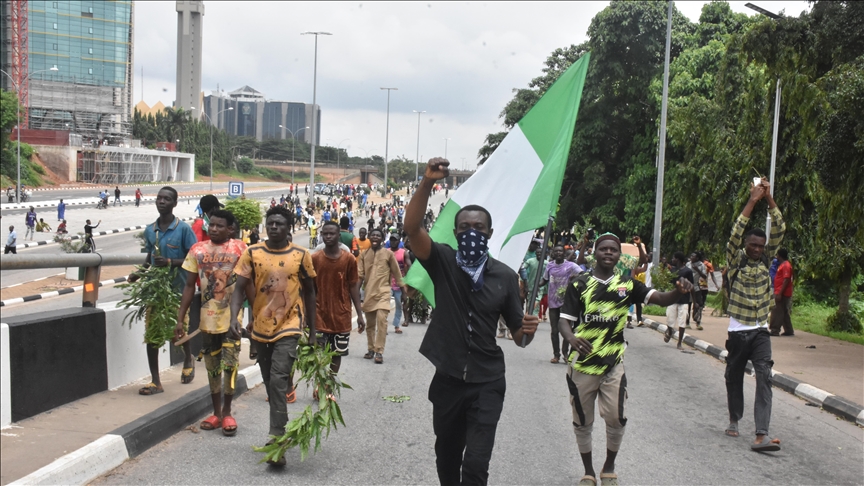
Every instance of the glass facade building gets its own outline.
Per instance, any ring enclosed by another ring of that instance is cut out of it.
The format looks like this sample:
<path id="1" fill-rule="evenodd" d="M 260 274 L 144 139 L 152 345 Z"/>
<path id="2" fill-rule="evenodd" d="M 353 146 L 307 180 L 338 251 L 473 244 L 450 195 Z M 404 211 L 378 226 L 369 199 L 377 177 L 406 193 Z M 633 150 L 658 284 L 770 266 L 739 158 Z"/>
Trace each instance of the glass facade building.
<path id="1" fill-rule="evenodd" d="M 204 108 L 207 115 L 202 121 L 213 120 L 214 126 L 225 130 L 231 135 L 253 137 L 260 141 L 266 139 L 291 139 L 293 134 L 306 143 L 312 143 L 312 129 L 300 130 L 311 125 L 313 105 L 304 103 L 266 100 L 263 94 L 247 86 L 226 94 L 204 96 Z M 321 110 L 318 106 L 316 117 L 317 125 L 315 145 L 320 145 Z"/>
<path id="2" fill-rule="evenodd" d="M 50 0 L 28 0 L 28 33 L 29 73 L 34 73 L 30 79 L 30 127 L 36 129 L 70 130 L 80 133 L 87 138 L 127 138 L 131 132 L 131 107 L 133 46 L 133 1 L 81 0 L 54 1 Z M 9 25 L 4 25 L 2 35 L 5 48 L 9 29 Z M 4 65 L 8 63 L 8 55 L 1 58 Z M 10 2 L 3 2 L 4 14 Z M 6 24 L 8 18 L 5 14 L 2 23 Z M 58 71 L 46 71 L 55 66 Z"/>

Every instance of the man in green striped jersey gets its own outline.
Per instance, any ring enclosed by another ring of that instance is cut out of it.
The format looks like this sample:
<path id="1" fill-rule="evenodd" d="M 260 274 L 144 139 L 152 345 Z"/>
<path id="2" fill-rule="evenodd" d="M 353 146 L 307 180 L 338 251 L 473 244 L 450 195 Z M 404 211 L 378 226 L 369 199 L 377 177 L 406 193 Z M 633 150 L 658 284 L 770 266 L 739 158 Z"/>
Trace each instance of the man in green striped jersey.
<path id="1" fill-rule="evenodd" d="M 618 237 L 609 232 L 597 238 L 594 246 L 595 268 L 578 276 L 567 288 L 558 324 L 560 332 L 571 345 L 571 365 L 568 369 L 567 380 L 573 414 L 573 424 L 579 450 L 585 469 L 585 475 L 580 481 L 580 485 L 596 485 L 597 481 L 592 462 L 592 436 L 595 401 L 599 402 L 599 413 L 606 423 L 607 443 L 607 457 L 600 475 L 601 485 L 614 484 L 618 481 L 614 469 L 614 463 L 623 438 L 626 421 L 624 410 L 627 382 L 622 361 L 625 345 L 623 334 L 630 305 L 636 302 L 666 306 L 676 303 L 681 295 L 692 291 L 692 282 L 682 278 L 676 284 L 676 290 L 663 293 L 650 289 L 640 282 L 614 272 L 621 256 L 621 244 Z"/>

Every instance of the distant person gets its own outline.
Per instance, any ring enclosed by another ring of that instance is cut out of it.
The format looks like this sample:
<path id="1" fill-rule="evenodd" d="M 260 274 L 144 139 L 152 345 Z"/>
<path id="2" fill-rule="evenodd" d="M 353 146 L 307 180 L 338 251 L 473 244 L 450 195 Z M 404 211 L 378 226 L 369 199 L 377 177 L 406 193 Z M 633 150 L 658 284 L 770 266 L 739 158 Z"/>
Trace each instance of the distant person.
<path id="1" fill-rule="evenodd" d="M 36 225 L 36 231 L 41 233 L 44 232 L 48 232 L 52 231 L 52 229 L 48 223 L 44 222 L 44 218 L 40 218 Z"/>
<path id="2" fill-rule="evenodd" d="M 57 230 L 56 231 L 57 234 L 64 234 L 64 235 L 68 233 L 67 226 L 67 222 L 64 218 L 58 226 Z"/>
<path id="3" fill-rule="evenodd" d="M 140 189 L 141 188 L 137 188 L 135 194 L 135 207 L 139 207 L 142 197 L 142 193 Z"/>
<path id="4" fill-rule="evenodd" d="M 65 218 L 65 214 L 66 204 L 63 199 L 60 199 L 60 200 L 57 206 L 58 218 L 58 222 L 63 220 Z"/>
<path id="5" fill-rule="evenodd" d="M 791 314 L 793 290 L 793 270 L 788 257 L 788 249 L 782 248 L 777 250 L 776 257 L 780 263 L 774 278 L 774 291 L 775 305 L 771 313 L 770 329 L 772 336 L 794 336 L 794 331 L 791 321 Z M 782 327 L 783 333 L 779 333 Z"/>
<path id="6" fill-rule="evenodd" d="M 248 237 L 250 246 L 256 244 L 260 242 L 260 235 L 257 226 L 252 228 L 249 232 Z"/>
<path id="7" fill-rule="evenodd" d="M 26 225 L 25 241 L 29 235 L 31 242 L 35 234 L 35 227 L 37 219 L 37 215 L 33 206 L 30 206 L 28 213 L 26 213 L 25 218 L 25 227 Z"/>
<path id="8" fill-rule="evenodd" d="M 115 206 L 119 203 L 122 208 L 122 203 L 120 198 L 121 192 L 119 188 L 119 186 L 115 186 L 114 194 L 115 196 L 113 203 L 114 207 Z"/>
<path id="9" fill-rule="evenodd" d="M 101 219 L 96 225 L 91 225 L 91 220 L 87 219 L 84 228 L 85 235 L 84 236 L 84 240 L 85 246 L 88 246 L 91 252 L 95 252 L 96 248 L 95 241 L 93 237 L 93 229 L 98 227 L 101 223 Z"/>
<path id="10" fill-rule="evenodd" d="M 9 225 L 9 233 L 7 239 L 6 246 L 5 244 L 4 254 L 17 254 L 17 234 L 14 229 L 14 225 Z"/>
<path id="11" fill-rule="evenodd" d="M 664 337 L 664 342 L 668 342 L 673 338 L 676 326 L 678 330 L 678 338 L 677 349 L 683 349 L 682 345 L 686 322 L 687 312 L 689 306 L 691 302 L 691 292 L 681 294 L 676 303 L 670 304 L 666 307 L 667 327 Z M 672 261 L 672 271 L 675 276 L 671 282 L 677 285 L 680 280 L 685 280 L 689 282 L 692 290 L 694 280 L 693 271 L 686 266 L 686 260 L 683 252 L 675 252 Z"/>

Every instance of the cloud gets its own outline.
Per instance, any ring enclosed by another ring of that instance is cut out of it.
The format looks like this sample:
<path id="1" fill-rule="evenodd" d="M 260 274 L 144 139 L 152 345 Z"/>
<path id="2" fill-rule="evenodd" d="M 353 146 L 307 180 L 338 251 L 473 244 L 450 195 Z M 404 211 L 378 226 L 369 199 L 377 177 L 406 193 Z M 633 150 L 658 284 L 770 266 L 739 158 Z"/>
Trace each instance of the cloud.
<path id="1" fill-rule="evenodd" d="M 421 156 L 444 155 L 444 137 L 449 137 L 448 156 L 458 166 L 465 157 L 469 166 L 476 162 L 476 154 L 488 133 L 502 130 L 498 114 L 512 97 L 512 89 L 524 87 L 541 72 L 545 59 L 554 49 L 584 42 L 590 21 L 609 2 L 205 2 L 202 90 L 209 92 L 218 88 L 230 91 L 247 84 L 264 93 L 270 99 L 311 103 L 313 86 L 314 36 L 300 36 L 300 32 L 314 30 L 333 32 L 318 39 L 317 101 L 322 108 L 321 140 L 336 143 L 348 137 L 352 155 L 364 155 L 361 146 L 371 154 L 384 155 L 386 94 L 380 87 L 399 87 L 391 93 L 390 154 L 415 158 L 418 118 L 411 110 L 428 110 L 421 120 Z M 144 66 L 144 100 L 151 105 L 160 100 L 169 107 L 174 99 L 176 60 L 176 2 L 135 2 L 135 102 L 141 97 L 140 73 Z M 807 9 L 806 2 L 765 2 L 759 4 L 768 9 L 793 11 Z M 676 2 L 678 8 L 696 22 L 703 2 Z M 733 10 L 751 12 L 740 2 L 732 2 Z"/>

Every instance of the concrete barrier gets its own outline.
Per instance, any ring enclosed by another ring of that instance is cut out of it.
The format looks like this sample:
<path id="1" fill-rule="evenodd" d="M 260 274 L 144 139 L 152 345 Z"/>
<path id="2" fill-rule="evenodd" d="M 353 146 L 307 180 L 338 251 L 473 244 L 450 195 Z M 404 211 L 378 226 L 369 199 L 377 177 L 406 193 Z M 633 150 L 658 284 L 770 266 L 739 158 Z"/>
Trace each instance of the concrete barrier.
<path id="1" fill-rule="evenodd" d="M 146 348 L 143 342 L 145 327 L 144 322 L 137 320 L 130 322 L 124 323 L 124 319 L 132 310 L 117 307 L 118 302 L 111 302 L 97 305 L 105 313 L 105 337 L 106 359 L 108 373 L 107 380 L 107 389 L 114 389 L 139 380 L 150 375 L 146 353 Z M 170 344 L 167 344 L 160 349 L 160 370 L 169 368 L 171 364 L 167 358 Z"/>
<path id="2" fill-rule="evenodd" d="M 11 415 L 11 388 L 10 353 L 9 326 L 4 323 L 0 325 L 0 428 L 4 428 L 10 425 L 12 421 Z"/>

